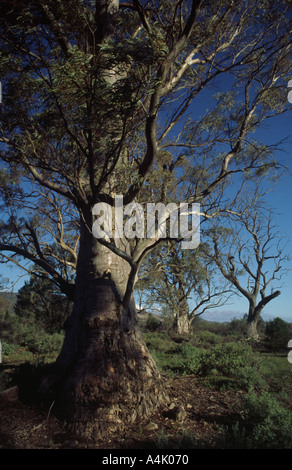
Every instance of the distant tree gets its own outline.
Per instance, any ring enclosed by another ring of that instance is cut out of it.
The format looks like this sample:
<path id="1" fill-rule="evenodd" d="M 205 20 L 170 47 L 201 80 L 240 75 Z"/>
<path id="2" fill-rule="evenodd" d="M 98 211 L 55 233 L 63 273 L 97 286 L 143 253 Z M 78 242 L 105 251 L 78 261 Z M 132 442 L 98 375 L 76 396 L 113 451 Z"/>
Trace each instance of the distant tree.
<path id="1" fill-rule="evenodd" d="M 137 283 L 136 288 L 140 292 L 141 300 L 146 309 L 156 308 L 160 309 L 161 314 L 172 319 L 173 329 L 179 334 L 188 334 L 195 318 L 201 315 L 207 310 L 224 305 L 231 292 L 231 288 L 217 271 L 216 264 L 206 257 L 199 246 L 195 257 L 190 250 L 181 250 L 180 245 L 170 241 L 165 247 L 153 251 L 142 266 L 140 272 L 140 279 Z"/>
<path id="2" fill-rule="evenodd" d="M 282 238 L 273 224 L 271 211 L 262 207 L 257 199 L 250 204 L 245 201 L 236 211 L 235 207 L 229 214 L 212 221 L 213 226 L 208 232 L 211 250 L 207 254 L 217 265 L 224 277 L 237 289 L 238 293 L 242 295 L 247 299 L 249 307 L 247 315 L 248 335 L 254 339 L 258 338 L 258 322 L 264 307 L 282 293 L 275 286 L 279 287 L 282 276 L 286 272 L 285 263 L 288 259 Z"/>

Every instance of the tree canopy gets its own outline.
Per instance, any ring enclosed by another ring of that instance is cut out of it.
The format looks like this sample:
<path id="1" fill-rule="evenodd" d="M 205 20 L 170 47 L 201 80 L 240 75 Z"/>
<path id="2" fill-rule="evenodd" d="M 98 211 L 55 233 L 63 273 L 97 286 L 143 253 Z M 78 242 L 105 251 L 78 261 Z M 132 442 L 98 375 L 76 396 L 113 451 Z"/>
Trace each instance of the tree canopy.
<path id="1" fill-rule="evenodd" d="M 17 262 L 23 257 L 31 261 L 55 280 L 64 292 L 70 294 L 77 260 L 79 215 L 85 219 L 84 208 L 102 200 L 113 204 L 113 194 L 123 194 L 125 204 L 134 201 L 203 201 L 208 211 L 207 197 L 230 176 L 277 166 L 269 146 L 256 140 L 252 132 L 266 119 L 287 110 L 286 86 L 291 62 L 291 50 L 289 32 L 289 2 L 224 1 L 160 2 L 77 1 L 71 0 L 67 2 L 36 0 L 28 2 L 2 2 L 0 31 L 1 49 L 0 75 L 2 80 L 3 100 L 1 107 L 1 196 L 2 200 L 1 251 L 4 257 Z M 110 248 L 133 264 L 138 263 L 149 244 L 138 240 L 138 246 L 133 248 L 131 255 L 110 242 Z M 206 93 L 215 88 L 219 90 L 212 103 Z"/>

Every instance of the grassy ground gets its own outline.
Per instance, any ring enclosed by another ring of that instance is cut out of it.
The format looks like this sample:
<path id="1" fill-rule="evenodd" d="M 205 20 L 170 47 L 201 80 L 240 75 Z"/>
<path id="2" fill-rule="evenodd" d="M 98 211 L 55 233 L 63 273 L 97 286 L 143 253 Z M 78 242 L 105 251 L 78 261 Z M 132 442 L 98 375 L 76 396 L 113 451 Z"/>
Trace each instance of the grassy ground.
<path id="1" fill-rule="evenodd" d="M 97 448 L 108 449 L 153 448 L 292 448 L 292 366 L 288 361 L 286 352 L 271 353 L 261 346 L 252 346 L 244 338 L 241 331 L 235 331 L 226 326 L 210 324 L 208 329 L 205 324 L 186 337 L 181 337 L 158 329 L 154 331 L 144 328 L 143 332 L 146 343 L 157 363 L 163 376 L 170 398 L 170 403 L 161 408 L 149 422 L 137 423 L 126 430 L 124 436 L 112 436 L 95 443 L 83 442 L 68 434 L 54 416 L 53 410 L 42 409 L 32 403 L 16 401 L 0 405 L 0 448 Z M 26 383 L 33 383 L 34 375 L 44 364 L 53 362 L 57 353 L 48 355 L 32 353 L 24 347 L 12 346 L 4 356 L 0 371 L 0 389 L 4 390 L 15 385 Z M 173 413 L 177 410 L 183 410 L 182 417 Z"/>

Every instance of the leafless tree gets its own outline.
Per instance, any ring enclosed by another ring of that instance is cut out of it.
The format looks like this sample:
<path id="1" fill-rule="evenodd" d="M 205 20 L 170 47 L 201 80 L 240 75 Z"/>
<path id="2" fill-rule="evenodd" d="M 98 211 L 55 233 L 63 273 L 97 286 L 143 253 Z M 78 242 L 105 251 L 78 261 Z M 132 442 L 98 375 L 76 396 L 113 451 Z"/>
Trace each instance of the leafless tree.
<path id="1" fill-rule="evenodd" d="M 140 296 L 140 304 L 147 310 L 158 309 L 167 318 L 171 318 L 174 330 L 179 334 L 186 334 L 190 332 L 190 328 L 194 319 L 208 310 L 222 306 L 228 301 L 232 291 L 230 286 L 223 276 L 218 275 L 216 264 L 205 256 L 199 246 L 195 255 L 187 250 L 182 250 L 179 244 L 170 241 L 165 247 L 154 250 L 144 262 L 139 273 L 139 279 L 136 286 Z"/>
<path id="2" fill-rule="evenodd" d="M 267 304 L 280 295 L 281 280 L 287 271 L 286 262 L 289 258 L 285 252 L 285 242 L 274 224 L 271 210 L 266 209 L 257 202 L 248 206 L 238 212 L 234 210 L 227 215 L 212 222 L 213 227 L 208 232 L 212 249 L 208 256 L 216 263 L 224 277 L 237 289 L 238 293 L 247 299 L 249 307 L 247 317 L 249 336 L 255 339 L 258 338 L 257 324 L 261 313 Z"/>

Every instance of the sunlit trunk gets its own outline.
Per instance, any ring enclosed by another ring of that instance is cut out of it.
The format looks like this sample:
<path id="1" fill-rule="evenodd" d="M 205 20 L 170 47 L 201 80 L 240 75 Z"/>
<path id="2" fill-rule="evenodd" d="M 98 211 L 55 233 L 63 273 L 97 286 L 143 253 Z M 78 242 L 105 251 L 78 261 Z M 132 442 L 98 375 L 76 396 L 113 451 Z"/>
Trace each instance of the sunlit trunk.
<path id="1" fill-rule="evenodd" d="M 253 321 L 248 321 L 247 328 L 247 333 L 249 338 L 254 340 L 258 340 L 259 339 L 259 335 L 257 327 L 257 320 L 251 320 Z"/>
<path id="2" fill-rule="evenodd" d="M 189 310 L 188 306 L 187 299 L 183 298 L 179 303 L 178 305 L 178 309 L 175 316 L 174 320 L 174 324 L 173 326 L 175 331 L 179 334 L 188 334 L 190 331 Z"/>
<path id="3" fill-rule="evenodd" d="M 258 340 L 259 339 L 258 326 L 258 320 L 260 315 L 260 311 L 255 307 L 255 303 L 251 300 L 250 302 L 249 311 L 247 319 L 247 333 L 249 338 L 254 340 Z"/>

